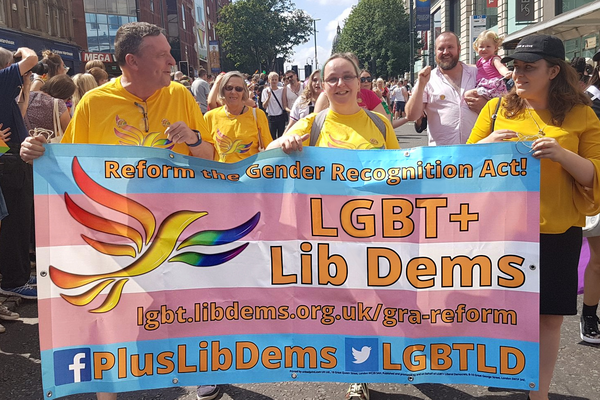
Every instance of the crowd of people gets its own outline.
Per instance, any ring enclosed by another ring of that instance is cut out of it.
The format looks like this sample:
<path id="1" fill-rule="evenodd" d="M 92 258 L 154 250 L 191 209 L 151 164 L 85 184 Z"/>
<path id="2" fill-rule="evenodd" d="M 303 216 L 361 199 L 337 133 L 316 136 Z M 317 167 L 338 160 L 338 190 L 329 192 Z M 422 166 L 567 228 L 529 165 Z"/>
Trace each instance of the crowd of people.
<path id="1" fill-rule="evenodd" d="M 460 39 L 452 32 L 442 32 L 435 40 L 436 69 L 428 66 L 421 70 L 413 87 L 403 79 L 393 78 L 387 81 L 359 68 L 359 61 L 352 53 L 334 54 L 302 83 L 294 70 L 249 76 L 233 70 L 211 79 L 203 68 L 194 81 L 172 70 L 175 64 L 167 38 L 157 26 L 137 21 L 120 27 L 115 38 L 115 56 L 123 75 L 110 80 L 101 63 L 86 64 L 86 72 L 70 78 L 60 56 L 46 51 L 41 62 L 47 66 L 46 75 L 32 77 L 31 71 L 38 63 L 38 56 L 31 49 L 21 48 L 14 54 L 0 47 L 0 79 L 3 89 L 0 111 L 0 137 L 10 148 L 0 159 L 0 274 L 0 293 L 30 299 L 37 298 L 36 277 L 31 275 L 30 261 L 34 250 L 32 211 L 33 203 L 32 162 L 43 155 L 48 142 L 149 146 L 166 148 L 185 155 L 228 163 L 236 162 L 265 150 L 280 148 L 286 153 L 300 152 L 305 145 L 351 149 L 399 149 L 394 128 L 413 120 L 417 129 L 426 125 L 429 145 L 459 145 L 513 141 L 523 142 L 541 163 L 540 216 L 540 377 L 538 390 L 528 393 L 531 400 L 547 400 L 558 351 L 563 316 L 577 314 L 577 269 L 586 217 L 600 213 L 600 50 L 593 58 L 597 67 L 582 72 L 566 62 L 564 44 L 556 37 L 545 35 L 526 36 L 509 56 L 502 58 L 497 55 L 502 39 L 489 30 L 480 35 L 473 46 L 480 56 L 476 66 L 460 62 Z M 582 340 L 600 344 L 597 309 L 600 298 L 600 235 L 588 235 L 591 258 L 586 272 L 581 327 Z M 367 384 L 353 383 L 345 396 L 350 399 L 369 400 Z M 215 399 L 220 389 L 214 385 L 198 386 L 198 400 Z M 0 305 L 0 320 L 17 320 L 20 315 Z M 116 399 L 115 393 L 97 393 L 98 400 Z M 512 61 L 512 71 L 505 65 Z"/>

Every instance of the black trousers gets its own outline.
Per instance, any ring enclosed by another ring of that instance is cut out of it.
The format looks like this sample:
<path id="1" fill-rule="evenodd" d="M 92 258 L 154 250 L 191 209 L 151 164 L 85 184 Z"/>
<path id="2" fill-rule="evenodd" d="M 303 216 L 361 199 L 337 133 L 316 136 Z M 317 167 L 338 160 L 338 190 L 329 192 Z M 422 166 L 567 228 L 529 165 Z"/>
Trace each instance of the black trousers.
<path id="1" fill-rule="evenodd" d="M 0 184 L 6 203 L 9 215 L 2 220 L 0 227 L 0 272 L 2 276 L 1 287 L 6 289 L 24 285 L 29 280 L 31 269 L 29 255 L 29 248 L 32 225 L 33 195 L 33 177 L 32 166 L 22 161 L 18 154 L 18 150 L 13 149 L 11 145 L 11 152 L 0 157 Z"/>
<path id="2" fill-rule="evenodd" d="M 274 116 L 268 116 L 269 127 L 272 138 L 275 140 L 281 136 L 282 136 L 285 130 L 286 125 L 288 121 L 287 114 L 284 113 L 280 115 Z"/>

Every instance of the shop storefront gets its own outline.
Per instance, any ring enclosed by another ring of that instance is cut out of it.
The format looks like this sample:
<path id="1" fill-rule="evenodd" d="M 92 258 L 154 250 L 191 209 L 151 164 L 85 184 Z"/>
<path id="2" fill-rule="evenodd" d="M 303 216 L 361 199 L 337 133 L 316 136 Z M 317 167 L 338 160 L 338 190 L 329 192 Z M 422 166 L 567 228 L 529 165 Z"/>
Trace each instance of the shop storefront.
<path id="1" fill-rule="evenodd" d="M 4 29 L 0 29 L 0 46 L 12 51 L 16 50 L 20 47 L 27 47 L 33 49 L 41 57 L 42 51 L 49 50 L 61 56 L 65 65 L 70 68 L 69 74 L 72 75 L 78 72 L 82 68 L 79 55 L 80 49 L 76 46 L 42 38 L 35 36 Z"/>

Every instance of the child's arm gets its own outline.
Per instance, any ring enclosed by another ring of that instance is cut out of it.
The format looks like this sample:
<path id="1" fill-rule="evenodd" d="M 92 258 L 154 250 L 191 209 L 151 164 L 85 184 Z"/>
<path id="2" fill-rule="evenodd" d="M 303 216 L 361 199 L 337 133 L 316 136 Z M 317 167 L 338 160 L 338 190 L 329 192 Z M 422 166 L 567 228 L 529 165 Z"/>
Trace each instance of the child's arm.
<path id="1" fill-rule="evenodd" d="M 500 57 L 498 56 L 494 56 L 493 60 L 494 66 L 503 77 L 509 77 L 511 73 L 511 72 L 501 61 Z"/>

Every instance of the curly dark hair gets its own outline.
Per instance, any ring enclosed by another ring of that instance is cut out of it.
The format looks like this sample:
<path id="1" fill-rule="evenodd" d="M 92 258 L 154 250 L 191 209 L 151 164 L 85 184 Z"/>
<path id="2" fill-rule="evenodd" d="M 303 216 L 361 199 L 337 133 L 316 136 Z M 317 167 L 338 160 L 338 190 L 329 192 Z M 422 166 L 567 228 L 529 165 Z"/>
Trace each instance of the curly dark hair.
<path id="1" fill-rule="evenodd" d="M 115 57 L 119 66 L 122 66 L 126 64 L 125 58 L 127 54 L 138 54 L 143 39 L 148 36 L 157 36 L 164 33 L 162 29 L 156 25 L 145 22 L 132 22 L 121 26 L 116 33 L 115 42 Z"/>
<path id="2" fill-rule="evenodd" d="M 580 104 L 587 105 L 591 104 L 589 97 L 581 90 L 577 73 L 566 61 L 558 58 L 544 58 L 549 68 L 555 66 L 559 66 L 559 71 L 556 77 L 550 83 L 548 98 L 548 109 L 552 116 L 552 124 L 556 126 L 561 126 L 568 112 L 576 105 Z M 503 97 L 503 103 L 504 115 L 508 118 L 513 118 L 524 112 L 527 106 L 526 100 L 518 96 L 515 87 Z"/>

